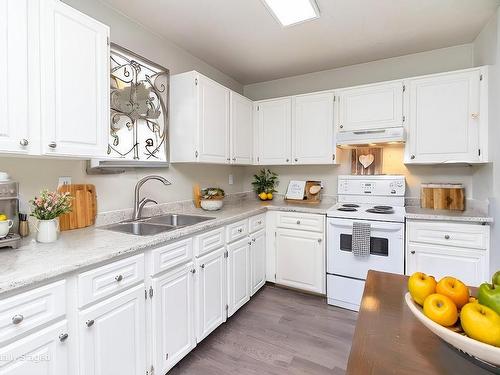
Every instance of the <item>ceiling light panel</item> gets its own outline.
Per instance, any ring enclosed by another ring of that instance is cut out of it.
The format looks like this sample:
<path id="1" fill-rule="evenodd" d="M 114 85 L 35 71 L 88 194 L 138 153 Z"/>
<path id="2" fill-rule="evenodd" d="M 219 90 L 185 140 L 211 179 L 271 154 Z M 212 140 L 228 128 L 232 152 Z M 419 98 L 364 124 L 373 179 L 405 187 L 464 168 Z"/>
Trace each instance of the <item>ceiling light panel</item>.
<path id="1" fill-rule="evenodd" d="M 262 0 L 272 14 L 279 22 L 284 27 L 293 25 L 310 20 L 318 18 L 320 14 L 315 0 Z"/>

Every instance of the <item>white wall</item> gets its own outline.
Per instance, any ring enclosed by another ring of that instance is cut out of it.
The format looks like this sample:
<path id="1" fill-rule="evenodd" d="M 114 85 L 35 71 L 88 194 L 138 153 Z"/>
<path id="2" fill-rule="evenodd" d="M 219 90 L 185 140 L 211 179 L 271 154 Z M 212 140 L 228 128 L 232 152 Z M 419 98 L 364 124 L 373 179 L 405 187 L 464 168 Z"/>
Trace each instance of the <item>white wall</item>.
<path id="1" fill-rule="evenodd" d="M 500 10 L 498 10 L 473 43 L 474 51 L 474 65 L 480 65 L 487 64 L 491 65 L 489 71 L 489 122 L 490 126 L 489 133 L 489 144 L 490 156 L 492 163 L 482 169 L 479 169 L 473 176 L 474 190 L 484 198 L 489 198 L 490 206 L 490 214 L 495 220 L 492 226 L 491 237 L 491 271 L 492 273 L 500 269 L 500 151 L 498 148 L 498 141 L 500 138 L 500 109 L 498 105 L 500 98 L 500 31 L 498 27 L 499 24 Z"/>
<path id="2" fill-rule="evenodd" d="M 473 44 L 462 45 L 393 58 L 308 74 L 244 86 L 244 94 L 256 100 L 363 84 L 459 69 L 473 67 Z M 399 147 L 385 147 L 383 173 L 405 175 L 408 189 L 407 196 L 412 197 L 420 197 L 420 183 L 425 182 L 459 182 L 465 184 L 467 197 L 473 197 L 475 187 L 480 190 L 481 186 L 473 186 L 473 176 L 480 167 L 458 166 L 404 166 L 403 161 L 403 149 Z M 341 166 L 306 167 L 300 168 L 290 166 L 270 168 L 280 173 L 283 184 L 280 191 L 286 188 L 288 181 L 295 178 L 304 178 L 319 179 L 325 181 L 325 194 L 336 194 L 336 175 L 350 173 L 349 158 L 349 151 L 343 151 L 348 155 L 341 157 L 348 162 Z M 249 176 L 246 185 L 251 180 Z"/>
<path id="3" fill-rule="evenodd" d="M 473 57 L 473 49 L 471 44 L 456 46 L 408 55 L 349 66 L 275 80 L 247 85 L 244 88 L 244 94 L 254 100 L 266 99 L 276 97 L 351 86 L 427 74 L 472 67 Z"/>
<path id="4" fill-rule="evenodd" d="M 199 182 L 202 186 L 219 185 L 228 192 L 238 192 L 243 190 L 243 168 L 223 166 L 174 165 L 168 169 L 154 170 L 137 169 L 121 175 L 105 176 L 88 176 L 85 172 L 85 162 L 79 161 L 48 159 L 14 158 L 0 157 L 0 170 L 8 172 L 14 179 L 20 182 L 21 195 L 27 200 L 31 198 L 43 188 L 56 189 L 58 176 L 72 176 L 72 183 L 92 183 L 96 185 L 98 197 L 98 212 L 133 207 L 133 188 L 138 179 L 148 174 L 157 173 L 174 182 L 172 186 L 165 187 L 160 184 L 153 182 L 144 186 L 143 193 L 160 202 L 165 202 L 192 198 L 192 184 Z M 64 0 L 71 6 L 97 19 L 111 27 L 111 40 L 168 68 L 173 74 L 195 69 L 201 72 L 238 92 L 242 92 L 243 88 L 241 84 L 170 42 L 150 32 L 97 0 Z M 234 185 L 227 185 L 229 173 L 234 174 Z"/>

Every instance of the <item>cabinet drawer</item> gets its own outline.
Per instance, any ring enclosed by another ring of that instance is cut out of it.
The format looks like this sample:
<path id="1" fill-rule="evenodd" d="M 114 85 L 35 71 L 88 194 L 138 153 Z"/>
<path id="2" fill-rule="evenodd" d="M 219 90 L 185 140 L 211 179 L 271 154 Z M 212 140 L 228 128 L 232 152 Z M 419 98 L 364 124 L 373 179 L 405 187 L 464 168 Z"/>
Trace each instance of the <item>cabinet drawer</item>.
<path id="1" fill-rule="evenodd" d="M 0 301 L 0 342 L 6 341 L 65 315 L 66 311 L 66 302 L 65 281 L 62 280 Z"/>
<path id="2" fill-rule="evenodd" d="M 252 233 L 264 228 L 265 228 L 265 214 L 261 214 L 261 215 L 254 216 L 249 218 L 249 232 Z"/>
<path id="3" fill-rule="evenodd" d="M 229 243 L 235 241 L 244 237 L 249 234 L 249 223 L 248 219 L 246 219 L 228 225 L 226 228 L 226 242 Z"/>
<path id="4" fill-rule="evenodd" d="M 225 244 L 225 228 L 222 227 L 202 234 L 195 237 L 194 241 L 194 249 L 195 257 L 198 257 L 224 246 Z"/>
<path id="5" fill-rule="evenodd" d="M 123 290 L 144 280 L 144 254 L 131 257 L 121 260 L 78 275 L 79 307 L 84 306 L 110 295 Z"/>
<path id="6" fill-rule="evenodd" d="M 408 238 L 409 242 L 424 243 L 475 249 L 487 249 L 489 245 L 489 227 L 485 226 L 469 224 L 434 222 L 424 222 L 408 221 L 407 226 Z"/>
<path id="7" fill-rule="evenodd" d="M 191 237 L 187 239 L 181 240 L 153 250 L 152 253 L 152 274 L 154 275 L 178 265 L 192 260 L 193 252 L 193 242 Z"/>
<path id="8" fill-rule="evenodd" d="M 323 215 L 296 213 L 282 212 L 278 212 L 277 217 L 277 226 L 283 228 L 296 229 L 308 231 L 320 232 L 324 232 L 324 217 Z"/>

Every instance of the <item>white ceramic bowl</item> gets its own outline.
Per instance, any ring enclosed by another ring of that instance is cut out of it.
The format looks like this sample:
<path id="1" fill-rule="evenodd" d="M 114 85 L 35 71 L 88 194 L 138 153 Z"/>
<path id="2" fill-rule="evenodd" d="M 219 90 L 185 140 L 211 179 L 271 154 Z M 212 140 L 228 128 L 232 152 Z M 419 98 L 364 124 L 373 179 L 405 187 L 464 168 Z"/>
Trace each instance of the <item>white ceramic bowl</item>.
<path id="1" fill-rule="evenodd" d="M 214 211 L 219 210 L 222 208 L 223 204 L 223 200 L 201 200 L 201 208 L 208 211 Z"/>
<path id="2" fill-rule="evenodd" d="M 454 347 L 472 356 L 496 366 L 500 366 L 500 349 L 491 345 L 483 343 L 451 330 L 436 323 L 423 314 L 422 307 L 412 300 L 410 293 L 406 293 L 405 299 L 408 306 L 417 319 L 421 321 L 429 330 Z"/>

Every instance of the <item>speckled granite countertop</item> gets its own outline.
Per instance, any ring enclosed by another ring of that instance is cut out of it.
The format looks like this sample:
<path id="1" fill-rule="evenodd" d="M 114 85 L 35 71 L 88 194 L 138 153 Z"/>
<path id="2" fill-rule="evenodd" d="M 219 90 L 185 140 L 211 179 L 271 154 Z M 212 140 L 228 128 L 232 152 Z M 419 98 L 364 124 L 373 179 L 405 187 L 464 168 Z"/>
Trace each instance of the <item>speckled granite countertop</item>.
<path id="1" fill-rule="evenodd" d="M 440 210 L 429 209 L 411 206 L 406 206 L 406 219 L 427 220 L 432 220 L 451 221 L 475 223 L 493 223 L 493 218 L 488 216 L 486 213 L 478 209 L 468 209 L 464 211 Z"/>
<path id="2" fill-rule="evenodd" d="M 270 210 L 291 211 L 309 213 L 326 214 L 327 209 L 334 204 L 327 202 L 312 206 L 306 205 L 292 205 L 278 199 L 272 202 L 261 202 L 254 200 L 243 200 L 239 202 L 226 205 L 221 211 L 207 212 L 200 209 L 182 207 L 178 205 L 174 212 L 202 215 L 215 217 L 215 220 L 205 222 L 152 236 L 139 236 L 115 232 L 94 227 L 64 232 L 60 236 L 57 242 L 50 244 L 37 243 L 32 239 L 25 239 L 23 245 L 18 249 L 0 249 L 0 293 L 8 292 L 65 275 L 74 272 L 79 272 L 115 258 L 126 255 L 132 255 L 174 239 L 222 226 Z M 114 214 L 115 219 L 120 217 L 121 214 Z"/>

